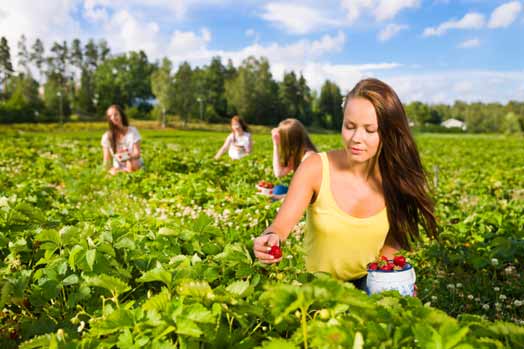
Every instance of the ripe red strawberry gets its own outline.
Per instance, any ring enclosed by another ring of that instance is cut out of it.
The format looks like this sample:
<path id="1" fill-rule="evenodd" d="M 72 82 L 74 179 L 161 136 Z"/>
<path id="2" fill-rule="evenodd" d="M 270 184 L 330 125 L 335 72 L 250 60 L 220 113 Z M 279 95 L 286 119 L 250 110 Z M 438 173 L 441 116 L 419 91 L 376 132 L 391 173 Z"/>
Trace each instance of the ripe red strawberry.
<path id="1" fill-rule="evenodd" d="M 385 256 L 381 256 L 380 258 L 380 262 L 381 261 L 389 262 L 388 258 Z"/>
<path id="2" fill-rule="evenodd" d="M 282 252 L 279 246 L 275 245 L 273 246 L 272 246 L 270 251 L 269 253 L 276 259 L 281 258 L 282 256 Z"/>
<path id="3" fill-rule="evenodd" d="M 380 268 L 380 270 L 387 271 L 392 271 L 394 267 L 394 264 L 393 263 L 389 263 L 385 265 Z"/>
<path id="4" fill-rule="evenodd" d="M 378 268 L 378 263 L 374 262 L 372 263 L 370 263 L 368 267 L 368 270 L 377 270 Z"/>
<path id="5" fill-rule="evenodd" d="M 398 266 L 402 268 L 405 266 L 406 262 L 406 258 L 404 256 L 400 255 L 394 257 L 393 262 L 396 266 Z"/>

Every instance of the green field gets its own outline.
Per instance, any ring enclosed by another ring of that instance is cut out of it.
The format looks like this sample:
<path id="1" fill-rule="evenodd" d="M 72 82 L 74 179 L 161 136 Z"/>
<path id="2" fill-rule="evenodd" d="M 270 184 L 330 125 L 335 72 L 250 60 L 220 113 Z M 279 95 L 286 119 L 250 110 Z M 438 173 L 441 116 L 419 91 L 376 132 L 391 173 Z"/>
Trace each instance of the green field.
<path id="1" fill-rule="evenodd" d="M 251 250 L 252 238 L 259 235 L 275 215 L 280 204 L 255 194 L 255 184 L 262 179 L 274 181 L 271 164 L 271 140 L 268 132 L 254 134 L 254 154 L 237 162 L 211 159 L 227 135 L 221 132 L 141 129 L 145 170 L 111 177 L 102 171 L 100 140 L 105 124 L 72 126 L 6 127 L 0 128 L 0 315 L 0 348 L 257 348 L 524 348 L 524 139 L 499 136 L 417 135 L 417 143 L 432 183 L 438 166 L 438 185 L 434 190 L 438 220 L 441 230 L 440 241 L 424 241 L 408 256 L 417 271 L 418 298 L 402 298 L 395 291 L 369 297 L 349 285 L 325 276 L 305 273 L 302 257 L 300 223 L 283 247 L 284 259 L 278 265 L 264 266 L 254 261 Z M 313 139 L 321 152 L 341 145 L 339 134 L 314 135 Z"/>

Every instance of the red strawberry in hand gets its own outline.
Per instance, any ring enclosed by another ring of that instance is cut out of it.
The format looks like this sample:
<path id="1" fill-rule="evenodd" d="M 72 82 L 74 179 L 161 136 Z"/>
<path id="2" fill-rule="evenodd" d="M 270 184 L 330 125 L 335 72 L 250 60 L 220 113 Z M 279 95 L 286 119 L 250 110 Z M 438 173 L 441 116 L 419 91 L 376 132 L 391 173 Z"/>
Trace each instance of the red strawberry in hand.
<path id="1" fill-rule="evenodd" d="M 406 262 L 406 258 L 404 256 L 400 255 L 394 257 L 393 262 L 396 266 L 398 266 L 402 268 L 405 266 Z"/>
<path id="2" fill-rule="evenodd" d="M 279 246 L 275 245 L 271 247 L 269 254 L 270 254 L 276 259 L 281 258 L 282 256 L 282 252 Z"/>

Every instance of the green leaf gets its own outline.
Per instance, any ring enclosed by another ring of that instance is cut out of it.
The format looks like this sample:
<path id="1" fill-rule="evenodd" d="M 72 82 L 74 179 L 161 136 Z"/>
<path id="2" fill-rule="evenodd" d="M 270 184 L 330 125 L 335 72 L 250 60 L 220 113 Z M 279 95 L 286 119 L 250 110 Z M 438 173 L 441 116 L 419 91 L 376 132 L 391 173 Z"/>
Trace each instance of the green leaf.
<path id="1" fill-rule="evenodd" d="M 73 285 L 74 284 L 78 284 L 79 280 L 79 277 L 75 274 L 71 274 L 62 281 L 62 284 L 65 286 Z"/>
<path id="2" fill-rule="evenodd" d="M 297 349 L 296 345 L 291 342 L 291 341 L 280 338 L 275 338 L 268 341 L 263 342 L 263 343 L 262 347 L 258 347 L 258 348 L 267 349 Z"/>
<path id="3" fill-rule="evenodd" d="M 240 297 L 244 295 L 244 294 L 248 289 L 250 285 L 249 281 L 235 281 L 226 288 L 227 291 L 231 293 Z"/>
<path id="4" fill-rule="evenodd" d="M 20 344 L 19 349 L 33 349 L 46 348 L 46 349 L 50 347 L 51 341 L 53 335 L 49 334 L 45 334 L 45 335 L 38 336 L 31 339 Z"/>
<path id="5" fill-rule="evenodd" d="M 155 295 L 150 298 L 144 303 L 143 308 L 145 310 L 154 310 L 161 311 L 165 310 L 170 302 L 171 298 L 171 295 L 167 288 L 162 288 L 161 292 L 159 294 Z"/>
<path id="6" fill-rule="evenodd" d="M 131 289 L 129 285 L 123 281 L 115 277 L 104 274 L 100 274 L 102 275 L 91 277 L 87 277 L 84 283 L 88 286 L 92 286 L 104 288 L 115 294 L 121 294 Z"/>
<path id="7" fill-rule="evenodd" d="M 177 317 L 176 326 L 177 326 L 176 330 L 177 334 L 181 335 L 185 335 L 193 337 L 199 337 L 203 332 L 196 323 L 188 319 L 182 318 L 178 319 Z"/>
<path id="8" fill-rule="evenodd" d="M 209 310 L 199 303 L 195 303 L 188 306 L 184 309 L 184 313 L 186 318 L 198 323 L 215 323 L 215 318 L 210 310 Z"/>
<path id="9" fill-rule="evenodd" d="M 70 267 L 73 271 L 76 271 L 76 258 L 78 254 L 84 250 L 84 247 L 83 247 L 79 245 L 75 245 L 71 250 L 69 254 L 68 262 Z"/>
<path id="10" fill-rule="evenodd" d="M 96 255 L 96 249 L 91 249 L 86 252 L 86 260 L 89 267 L 92 272 L 94 264 L 95 263 Z"/>
<path id="11" fill-rule="evenodd" d="M 165 270 L 161 267 L 157 267 L 155 268 L 145 272 L 137 281 L 142 283 L 147 282 L 153 282 L 158 281 L 162 282 L 170 289 L 171 289 L 172 277 L 171 273 Z"/>
<path id="12" fill-rule="evenodd" d="M 171 228 L 163 227 L 159 229 L 158 234 L 158 235 L 167 236 L 174 236 L 178 235 L 178 232 Z"/>

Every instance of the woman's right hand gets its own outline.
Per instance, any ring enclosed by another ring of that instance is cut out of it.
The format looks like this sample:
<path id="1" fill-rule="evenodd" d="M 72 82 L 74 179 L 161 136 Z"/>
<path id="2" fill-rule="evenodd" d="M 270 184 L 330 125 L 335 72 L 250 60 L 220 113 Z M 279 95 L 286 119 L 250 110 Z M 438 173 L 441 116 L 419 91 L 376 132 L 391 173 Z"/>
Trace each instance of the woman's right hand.
<path id="1" fill-rule="evenodd" d="M 254 240 L 253 250 L 256 258 L 261 262 L 266 264 L 270 264 L 279 262 L 283 257 L 277 258 L 273 257 L 273 255 L 269 254 L 271 247 L 276 245 L 279 246 L 280 240 L 279 236 L 275 233 L 271 233 L 269 234 L 265 234 L 258 237 Z"/>
<path id="2" fill-rule="evenodd" d="M 274 144 L 277 145 L 280 143 L 280 139 L 279 130 L 278 128 L 273 128 L 271 131 L 272 139 Z"/>

